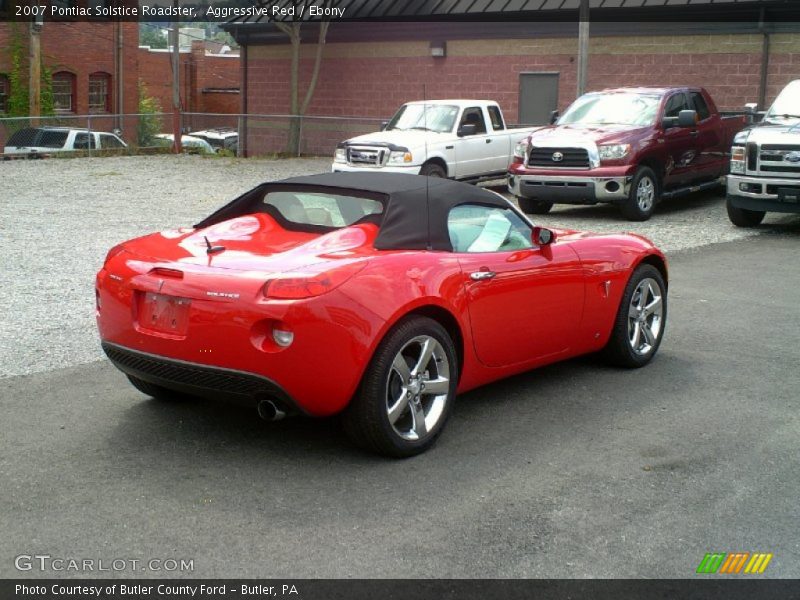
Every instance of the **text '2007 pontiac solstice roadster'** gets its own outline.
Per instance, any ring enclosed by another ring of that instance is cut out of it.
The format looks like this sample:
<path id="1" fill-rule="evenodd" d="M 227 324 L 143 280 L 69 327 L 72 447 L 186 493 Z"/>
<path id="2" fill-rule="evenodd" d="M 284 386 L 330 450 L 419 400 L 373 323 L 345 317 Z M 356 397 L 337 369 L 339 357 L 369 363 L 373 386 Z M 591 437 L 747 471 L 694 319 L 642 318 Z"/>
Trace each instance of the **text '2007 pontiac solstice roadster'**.
<path id="1" fill-rule="evenodd" d="M 237 198 L 191 228 L 165 231 L 130 240 L 111 249 L 96 279 L 96 310 L 103 350 L 138 390 L 154 397 L 196 396 L 233 400 L 256 407 L 263 418 L 275 419 L 291 413 L 323 417 L 341 412 L 346 432 L 361 446 L 391 456 L 411 456 L 433 445 L 451 412 L 456 394 L 513 374 L 578 355 L 600 351 L 616 365 L 643 367 L 655 355 L 663 336 L 667 312 L 667 268 L 664 256 L 650 241 L 635 235 L 598 235 L 536 227 L 513 205 L 492 191 L 443 179 L 401 174 L 343 173 L 308 176 L 263 184 Z"/>

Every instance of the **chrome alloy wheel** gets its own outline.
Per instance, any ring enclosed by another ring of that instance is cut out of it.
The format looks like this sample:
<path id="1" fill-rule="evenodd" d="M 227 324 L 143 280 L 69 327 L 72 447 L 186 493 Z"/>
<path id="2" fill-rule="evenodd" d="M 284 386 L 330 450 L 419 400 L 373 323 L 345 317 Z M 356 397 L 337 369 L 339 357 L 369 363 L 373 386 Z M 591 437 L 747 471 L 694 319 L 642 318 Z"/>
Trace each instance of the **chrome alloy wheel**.
<path id="1" fill-rule="evenodd" d="M 654 204 L 655 196 L 655 185 L 652 179 L 648 176 L 644 176 L 639 180 L 636 191 L 636 201 L 638 206 L 641 211 L 646 212 L 650 211 Z"/>
<path id="2" fill-rule="evenodd" d="M 450 389 L 450 364 L 446 353 L 441 343 L 431 336 L 423 335 L 409 340 L 396 355 L 389 372 L 387 384 L 386 409 L 389 422 L 396 433 L 405 440 L 414 441 L 423 439 L 433 430 L 443 415 Z"/>
<path id="3" fill-rule="evenodd" d="M 648 277 L 639 282 L 632 295 L 628 315 L 628 337 L 630 345 L 634 353 L 641 356 L 646 355 L 653 349 L 659 337 L 662 328 L 663 318 L 663 303 L 660 288 L 656 280 Z"/>

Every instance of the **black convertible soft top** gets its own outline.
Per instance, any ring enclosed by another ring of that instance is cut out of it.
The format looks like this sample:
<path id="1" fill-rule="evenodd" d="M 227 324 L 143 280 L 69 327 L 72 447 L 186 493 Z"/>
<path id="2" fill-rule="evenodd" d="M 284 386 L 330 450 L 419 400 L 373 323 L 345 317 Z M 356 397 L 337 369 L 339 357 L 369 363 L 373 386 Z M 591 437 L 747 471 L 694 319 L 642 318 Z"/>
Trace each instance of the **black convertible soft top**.
<path id="1" fill-rule="evenodd" d="M 328 191 L 339 194 L 344 192 L 356 196 L 362 195 L 381 199 L 386 203 L 379 233 L 374 244 L 377 249 L 407 250 L 452 250 L 447 223 L 448 214 L 453 207 L 464 204 L 473 204 L 509 208 L 509 203 L 497 194 L 475 186 L 446 179 L 404 174 L 386 173 L 328 173 L 297 177 L 266 183 L 232 201 L 195 226 L 199 228 L 254 212 L 254 201 L 260 203 L 265 193 L 274 190 L 286 190 L 307 188 L 317 191 Z"/>

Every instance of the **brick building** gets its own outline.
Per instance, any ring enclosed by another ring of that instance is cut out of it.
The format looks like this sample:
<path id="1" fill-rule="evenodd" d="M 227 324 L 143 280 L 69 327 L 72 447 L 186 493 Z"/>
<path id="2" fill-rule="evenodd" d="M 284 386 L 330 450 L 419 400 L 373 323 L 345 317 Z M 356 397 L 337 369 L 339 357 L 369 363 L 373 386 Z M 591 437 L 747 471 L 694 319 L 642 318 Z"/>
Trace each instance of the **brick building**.
<path id="1" fill-rule="evenodd" d="M 180 48 L 181 72 L 180 76 L 182 104 L 186 112 L 223 113 L 234 114 L 239 112 L 240 105 L 239 90 L 240 66 L 238 53 L 226 52 L 210 52 L 212 43 L 201 40 L 191 40 L 191 48 Z M 164 49 L 152 49 L 148 47 L 140 47 L 138 56 L 140 77 L 145 85 L 149 95 L 157 98 L 163 110 L 170 111 L 172 104 L 172 72 L 170 52 Z"/>
<path id="2" fill-rule="evenodd" d="M 172 73 L 169 51 L 139 48 L 139 25 L 135 22 L 46 22 L 40 36 L 43 67 L 52 73 L 52 89 L 53 107 L 57 121 L 42 119 L 43 124 L 53 123 L 84 128 L 90 123 L 86 116 L 91 114 L 91 128 L 101 130 L 121 129 L 125 140 L 130 143 L 136 141 L 137 117 L 104 117 L 104 115 L 135 115 L 138 111 L 138 85 L 141 80 L 150 94 L 158 99 L 164 112 L 172 111 Z M 207 53 L 204 41 L 194 40 L 190 48 L 181 51 L 181 98 L 184 112 L 236 113 L 239 109 L 239 56 L 233 53 Z M 0 24 L 0 119 L 8 112 L 12 80 L 16 77 L 27 94 L 28 84 L 29 22 L 7 22 Z M 8 134 L 6 124 L 0 122 L 0 148 Z"/>
<path id="3" fill-rule="evenodd" d="M 372 117 L 386 120 L 403 101 L 463 97 L 498 100 L 510 123 L 542 123 L 551 109 L 564 109 L 576 97 L 578 38 L 577 11 L 525 11 L 499 15 L 483 10 L 456 21 L 435 21 L 452 15 L 423 15 L 424 21 L 333 22 L 330 26 L 317 88 L 307 115 Z M 702 13 L 688 13 L 697 20 L 665 23 L 685 17 L 694 0 L 670 0 L 670 6 L 629 12 L 593 11 L 589 52 L 587 90 L 634 85 L 702 85 L 708 89 L 723 110 L 741 110 L 746 102 L 769 103 L 787 82 L 800 77 L 800 26 L 781 11 L 795 10 L 797 6 L 770 1 L 722 0 Z M 285 36 L 268 23 L 232 24 L 227 28 L 243 47 L 243 104 L 250 115 L 286 114 L 289 104 L 290 47 Z M 374 129 L 375 124 L 342 123 L 339 127 L 304 119 L 303 152 L 330 153 L 338 139 Z M 281 149 L 287 124 L 251 117 L 247 131 L 247 154 L 252 155 Z M 315 24 L 304 24 L 301 69 L 301 90 L 310 77 L 316 45 Z M 722 15 L 720 3 L 735 4 L 729 14 Z M 487 6 L 536 4 L 522 1 L 514 3 L 491 3 Z M 642 20 L 623 22 L 609 20 L 615 16 Z M 733 17 L 727 22 L 710 21 L 721 16 Z M 484 16 L 498 21 L 475 22 Z M 617 6 L 634 0 L 619 0 Z M 476 3 L 459 3 L 468 8 Z"/>
<path id="4" fill-rule="evenodd" d="M 63 116 L 94 114 L 136 113 L 138 104 L 137 88 L 138 66 L 138 23 L 107 22 L 45 22 L 41 34 L 42 66 L 51 71 L 54 112 Z M 15 60 L 19 62 L 19 81 L 28 88 L 28 56 L 29 24 L 24 22 L 0 23 L 0 114 L 6 112 Z"/>

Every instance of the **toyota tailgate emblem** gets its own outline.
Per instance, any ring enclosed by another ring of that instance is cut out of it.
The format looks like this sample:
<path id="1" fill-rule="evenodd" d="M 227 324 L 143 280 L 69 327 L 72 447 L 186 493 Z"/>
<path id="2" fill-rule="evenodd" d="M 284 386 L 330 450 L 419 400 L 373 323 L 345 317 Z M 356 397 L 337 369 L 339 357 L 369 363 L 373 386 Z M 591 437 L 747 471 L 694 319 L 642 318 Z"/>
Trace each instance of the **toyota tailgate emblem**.
<path id="1" fill-rule="evenodd" d="M 555 162 L 560 162 L 562 161 L 564 157 L 563 153 L 559 152 L 554 152 L 552 155 L 552 160 Z"/>

